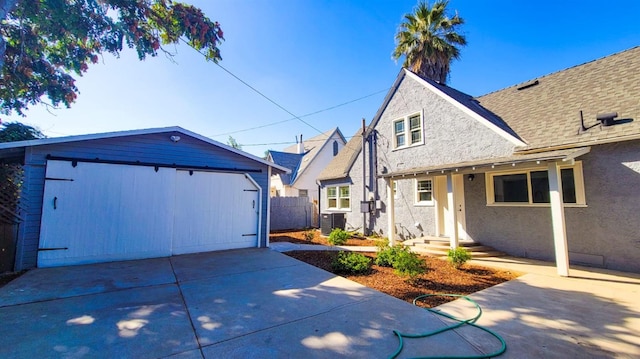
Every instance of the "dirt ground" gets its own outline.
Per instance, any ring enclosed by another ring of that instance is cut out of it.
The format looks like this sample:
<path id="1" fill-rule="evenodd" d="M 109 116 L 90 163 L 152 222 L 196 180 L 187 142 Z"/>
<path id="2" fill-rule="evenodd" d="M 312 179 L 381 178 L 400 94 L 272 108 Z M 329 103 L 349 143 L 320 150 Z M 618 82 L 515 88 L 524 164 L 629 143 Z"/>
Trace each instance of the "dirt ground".
<path id="1" fill-rule="evenodd" d="M 422 256 L 425 260 L 428 268 L 426 273 L 411 281 L 394 273 L 393 268 L 381 267 L 374 264 L 369 274 L 360 275 L 350 275 L 345 277 L 354 281 L 411 303 L 415 297 L 425 294 L 445 293 L 467 295 L 516 278 L 522 274 L 520 273 L 467 264 L 456 270 L 446 261 L 435 257 Z M 331 272 L 331 262 L 338 252 L 322 251 L 294 251 L 283 253 L 292 257 Z M 319 244 L 327 244 L 325 239 L 316 231 L 312 240 L 304 240 L 304 231 L 288 232 L 271 234 L 271 241 L 287 241 L 296 243 Z M 430 297 L 419 304 L 425 307 L 433 307 L 455 299 L 448 297 Z M 349 245 L 375 245 L 374 240 L 351 239 Z M 362 253 L 375 259 L 376 253 Z"/>

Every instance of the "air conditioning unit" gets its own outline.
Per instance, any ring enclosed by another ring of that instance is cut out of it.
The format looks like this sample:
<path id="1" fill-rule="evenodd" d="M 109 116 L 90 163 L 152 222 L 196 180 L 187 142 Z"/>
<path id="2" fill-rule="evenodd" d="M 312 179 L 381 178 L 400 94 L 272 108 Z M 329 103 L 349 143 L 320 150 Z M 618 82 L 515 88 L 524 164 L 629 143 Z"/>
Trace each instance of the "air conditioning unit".
<path id="1" fill-rule="evenodd" d="M 345 229 L 345 223 L 346 225 L 345 217 L 345 213 L 323 213 L 321 216 L 321 235 L 326 236 L 330 234 L 332 230 L 336 228 Z"/>

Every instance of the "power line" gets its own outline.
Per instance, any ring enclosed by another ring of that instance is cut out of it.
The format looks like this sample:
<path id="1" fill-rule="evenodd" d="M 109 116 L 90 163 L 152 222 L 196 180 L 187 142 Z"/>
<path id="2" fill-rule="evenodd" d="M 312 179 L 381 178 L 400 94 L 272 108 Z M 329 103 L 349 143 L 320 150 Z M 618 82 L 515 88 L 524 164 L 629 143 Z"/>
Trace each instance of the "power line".
<path id="1" fill-rule="evenodd" d="M 328 111 L 368 98 L 389 90 L 389 87 L 364 96 L 342 103 L 326 108 L 313 112 L 299 116 L 300 118 L 312 116 L 320 113 Z M 213 135 L 210 137 L 215 137 L 234 134 L 242 132 L 245 132 L 263 128 L 268 127 L 287 122 L 297 119 L 295 117 L 287 119 L 269 123 L 249 128 L 223 133 Z"/>

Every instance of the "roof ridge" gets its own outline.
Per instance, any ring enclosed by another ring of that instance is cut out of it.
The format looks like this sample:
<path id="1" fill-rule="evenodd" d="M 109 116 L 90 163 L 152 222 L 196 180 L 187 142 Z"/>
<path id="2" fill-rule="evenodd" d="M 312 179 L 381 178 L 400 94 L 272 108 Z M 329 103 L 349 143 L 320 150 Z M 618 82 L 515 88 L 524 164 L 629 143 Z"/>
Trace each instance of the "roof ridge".
<path id="1" fill-rule="evenodd" d="M 633 47 L 610 54 L 601 57 L 579 64 L 571 66 L 536 77 L 502 88 L 479 96 L 472 96 L 476 100 L 486 96 L 494 94 L 508 89 L 520 87 L 521 86 L 536 80 L 538 80 L 566 71 L 579 67 L 615 56 L 619 55 L 623 53 L 631 51 L 640 47 L 639 45 Z"/>

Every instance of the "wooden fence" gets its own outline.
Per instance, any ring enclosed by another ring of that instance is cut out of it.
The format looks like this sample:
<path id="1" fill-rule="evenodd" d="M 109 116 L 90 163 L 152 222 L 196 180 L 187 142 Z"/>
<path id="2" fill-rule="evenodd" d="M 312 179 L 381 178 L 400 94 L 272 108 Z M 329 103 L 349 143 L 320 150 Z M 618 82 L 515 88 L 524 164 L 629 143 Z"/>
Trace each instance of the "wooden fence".
<path id="1" fill-rule="evenodd" d="M 309 202 L 309 198 L 305 197 L 273 197 L 269 200 L 271 201 L 270 210 L 271 210 L 270 221 L 271 230 L 302 229 L 318 226 L 318 211 L 317 206 L 313 203 Z"/>

